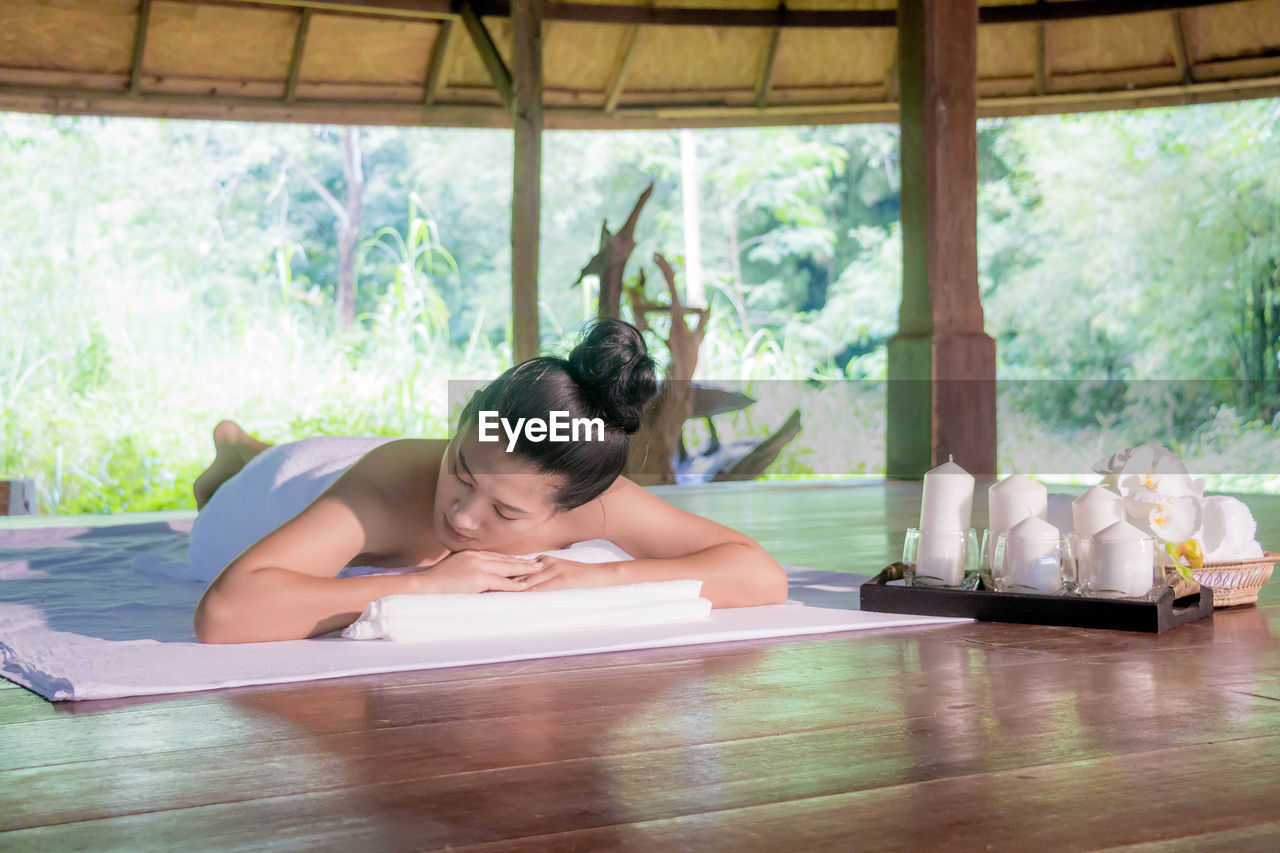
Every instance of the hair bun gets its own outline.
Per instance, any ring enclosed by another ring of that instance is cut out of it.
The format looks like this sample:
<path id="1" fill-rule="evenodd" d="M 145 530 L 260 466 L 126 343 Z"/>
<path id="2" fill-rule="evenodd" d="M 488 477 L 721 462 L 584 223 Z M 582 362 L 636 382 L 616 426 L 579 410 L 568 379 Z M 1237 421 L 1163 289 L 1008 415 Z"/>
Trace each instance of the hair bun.
<path id="1" fill-rule="evenodd" d="M 658 391 L 654 364 L 641 333 L 631 324 L 615 319 L 605 319 L 594 322 L 584 337 L 569 354 L 568 361 L 575 381 L 587 397 L 598 406 L 604 419 L 629 434 L 635 434 L 642 422 L 643 407 Z"/>

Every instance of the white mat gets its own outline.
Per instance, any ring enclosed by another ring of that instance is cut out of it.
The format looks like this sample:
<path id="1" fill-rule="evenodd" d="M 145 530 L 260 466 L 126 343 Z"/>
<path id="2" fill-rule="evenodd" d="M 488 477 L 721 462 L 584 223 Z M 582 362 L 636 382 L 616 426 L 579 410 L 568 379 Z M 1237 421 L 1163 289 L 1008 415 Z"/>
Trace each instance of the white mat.
<path id="1" fill-rule="evenodd" d="M 133 558 L 146 551 L 183 558 L 189 521 L 117 527 L 0 530 L 0 675 L 54 701 L 188 692 L 208 689 L 625 650 L 966 621 L 933 617 L 857 612 L 857 586 L 864 577 L 802 569 L 790 569 L 792 602 L 783 605 L 716 610 L 707 619 L 687 623 L 625 628 L 594 628 L 552 633 L 455 641 L 447 644 L 356 641 L 333 638 L 223 646 L 196 644 L 190 618 L 204 586 L 134 571 Z"/>

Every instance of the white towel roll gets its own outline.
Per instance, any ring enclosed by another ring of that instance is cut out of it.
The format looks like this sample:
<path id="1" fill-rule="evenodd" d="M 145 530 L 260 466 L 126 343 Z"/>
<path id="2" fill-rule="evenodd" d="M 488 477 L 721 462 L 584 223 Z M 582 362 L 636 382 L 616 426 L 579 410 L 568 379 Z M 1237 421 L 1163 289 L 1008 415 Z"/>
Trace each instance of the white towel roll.
<path id="1" fill-rule="evenodd" d="M 700 597 L 701 580 L 677 580 L 592 588 L 579 588 L 541 592 L 501 592 L 470 594 L 389 595 L 370 603 L 360 617 L 341 634 L 348 639 L 384 639 L 403 642 L 433 641 L 610 626 L 661 624 L 707 618 L 712 603 Z"/>

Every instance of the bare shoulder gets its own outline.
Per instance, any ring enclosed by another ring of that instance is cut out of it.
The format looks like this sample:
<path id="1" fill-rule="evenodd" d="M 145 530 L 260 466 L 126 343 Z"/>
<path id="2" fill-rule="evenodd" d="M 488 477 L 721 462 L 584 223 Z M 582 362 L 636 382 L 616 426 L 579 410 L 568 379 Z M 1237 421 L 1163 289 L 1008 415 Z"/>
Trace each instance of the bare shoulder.
<path id="1" fill-rule="evenodd" d="M 601 528 L 597 535 L 612 541 L 636 557 L 653 558 L 683 556 L 717 544 L 734 542 L 755 544 L 751 538 L 733 529 L 701 516 L 678 508 L 630 480 L 620 477 L 598 500 L 600 506 Z"/>
<path id="2" fill-rule="evenodd" d="M 375 447 L 359 459 L 339 481 L 345 481 L 348 488 L 360 490 L 379 490 L 394 498 L 403 498 L 426 487 L 430 492 L 435 486 L 435 478 L 448 445 L 446 439 L 397 439 Z"/>
<path id="3" fill-rule="evenodd" d="M 397 439 L 378 446 L 364 455 L 330 487 L 328 494 L 352 508 L 364 521 L 369 544 L 377 550 L 394 549 L 404 544 L 399 541 L 404 530 L 418 528 L 417 524 L 406 526 L 406 521 L 429 517 L 440 466 L 449 441 L 442 439 Z"/>

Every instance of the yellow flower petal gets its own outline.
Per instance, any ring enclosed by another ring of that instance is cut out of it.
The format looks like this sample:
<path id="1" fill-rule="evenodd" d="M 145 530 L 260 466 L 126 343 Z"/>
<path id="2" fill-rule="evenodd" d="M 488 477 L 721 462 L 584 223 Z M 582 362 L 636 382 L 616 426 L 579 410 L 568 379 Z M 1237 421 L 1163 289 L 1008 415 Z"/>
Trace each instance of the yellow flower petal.
<path id="1" fill-rule="evenodd" d="M 1188 539 L 1180 544 L 1179 549 L 1179 556 L 1186 558 L 1191 568 L 1195 569 L 1199 569 L 1203 567 L 1203 553 L 1199 541 L 1195 539 Z"/>

